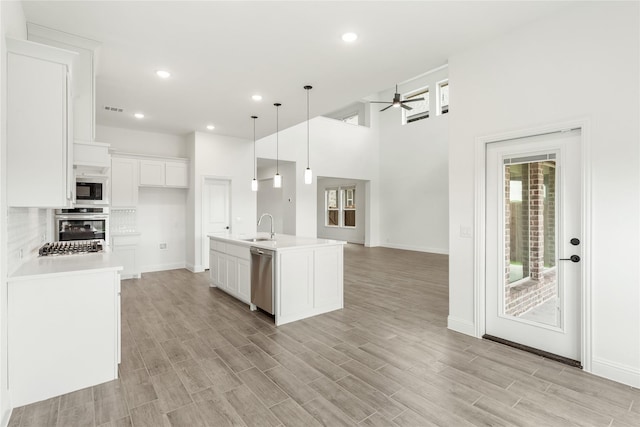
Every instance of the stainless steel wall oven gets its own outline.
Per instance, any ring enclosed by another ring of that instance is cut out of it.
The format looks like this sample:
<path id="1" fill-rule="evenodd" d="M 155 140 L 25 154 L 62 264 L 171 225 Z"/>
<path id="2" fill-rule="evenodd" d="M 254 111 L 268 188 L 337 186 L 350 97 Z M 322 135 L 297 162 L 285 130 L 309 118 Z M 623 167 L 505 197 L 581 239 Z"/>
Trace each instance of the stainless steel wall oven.
<path id="1" fill-rule="evenodd" d="M 109 233 L 109 207 L 84 207 L 86 208 L 62 209 L 56 210 L 55 219 L 55 240 L 62 241 L 95 240 L 95 239 L 104 240 L 108 245 Z"/>

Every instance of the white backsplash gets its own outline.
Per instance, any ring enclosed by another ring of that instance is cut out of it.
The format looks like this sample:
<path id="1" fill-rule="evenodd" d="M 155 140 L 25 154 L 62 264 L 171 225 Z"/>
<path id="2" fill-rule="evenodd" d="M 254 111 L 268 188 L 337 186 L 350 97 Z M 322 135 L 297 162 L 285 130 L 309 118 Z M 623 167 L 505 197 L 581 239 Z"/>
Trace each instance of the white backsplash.
<path id="1" fill-rule="evenodd" d="M 136 210 L 132 209 L 112 208 L 110 218 L 110 231 L 113 233 L 120 233 L 137 232 L 137 219 Z"/>
<path id="2" fill-rule="evenodd" d="M 22 263 L 31 258 L 37 256 L 37 251 L 47 239 L 47 228 L 49 211 L 45 209 L 31 208 L 9 208 L 7 218 L 7 255 L 8 275 L 12 274 Z"/>

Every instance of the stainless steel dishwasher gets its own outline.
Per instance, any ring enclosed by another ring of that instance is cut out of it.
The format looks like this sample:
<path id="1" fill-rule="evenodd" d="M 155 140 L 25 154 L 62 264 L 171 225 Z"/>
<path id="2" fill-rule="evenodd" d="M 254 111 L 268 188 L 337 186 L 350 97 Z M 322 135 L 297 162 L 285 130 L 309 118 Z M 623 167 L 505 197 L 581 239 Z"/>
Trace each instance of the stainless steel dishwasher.
<path id="1" fill-rule="evenodd" d="M 274 282 L 274 270 L 273 265 L 274 251 L 267 250 L 255 247 L 250 247 L 251 259 L 251 303 L 269 313 L 274 315 L 274 294 L 273 290 Z"/>

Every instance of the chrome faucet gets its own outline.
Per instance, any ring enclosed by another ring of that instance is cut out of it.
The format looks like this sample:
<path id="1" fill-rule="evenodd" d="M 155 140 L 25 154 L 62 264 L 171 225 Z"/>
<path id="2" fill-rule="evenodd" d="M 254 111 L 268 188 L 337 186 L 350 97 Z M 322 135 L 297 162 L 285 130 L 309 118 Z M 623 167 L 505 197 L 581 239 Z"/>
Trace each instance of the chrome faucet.
<path id="1" fill-rule="evenodd" d="M 267 213 L 263 213 L 259 219 L 257 223 L 258 226 L 260 226 L 262 219 L 266 216 L 268 216 L 270 218 L 271 222 L 270 234 L 270 238 L 273 239 L 275 235 L 274 228 L 274 222 L 273 217 L 271 214 Z"/>

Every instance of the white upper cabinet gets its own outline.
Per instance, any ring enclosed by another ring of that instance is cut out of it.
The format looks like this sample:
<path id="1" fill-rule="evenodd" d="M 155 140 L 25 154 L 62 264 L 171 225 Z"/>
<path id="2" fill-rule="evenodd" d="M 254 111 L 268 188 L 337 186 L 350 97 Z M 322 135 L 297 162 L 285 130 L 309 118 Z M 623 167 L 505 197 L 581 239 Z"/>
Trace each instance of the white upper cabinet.
<path id="1" fill-rule="evenodd" d="M 92 142 L 95 138 L 95 68 L 96 54 L 100 45 L 99 42 L 27 22 L 28 40 L 52 46 L 78 53 L 74 68 L 74 77 L 72 82 L 74 127 L 74 140 Z"/>
<path id="2" fill-rule="evenodd" d="M 113 208 L 120 207 L 136 207 L 138 203 L 138 185 L 137 180 L 138 160 L 129 158 L 123 158 L 113 156 L 111 162 L 111 205 Z"/>
<path id="3" fill-rule="evenodd" d="M 140 175 L 139 182 L 140 186 L 165 186 L 165 162 L 156 160 L 141 160 L 139 166 L 139 171 Z"/>
<path id="4" fill-rule="evenodd" d="M 76 53 L 27 41 L 7 38 L 8 57 L 7 61 L 7 202 L 9 206 L 49 208 L 69 207 L 73 200 L 73 186 L 72 107 L 70 89 L 70 80 Z"/>
<path id="5" fill-rule="evenodd" d="M 180 160 L 140 160 L 139 183 L 140 186 L 170 187 L 183 188 L 188 187 L 188 165 L 186 161 Z"/>
<path id="6" fill-rule="evenodd" d="M 111 160 L 109 152 L 110 144 L 93 142 L 76 141 L 74 144 L 74 164 L 77 170 L 107 170 L 110 166 L 110 162 Z"/>

